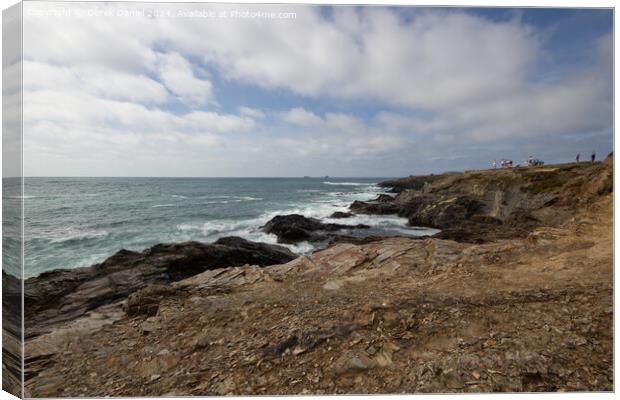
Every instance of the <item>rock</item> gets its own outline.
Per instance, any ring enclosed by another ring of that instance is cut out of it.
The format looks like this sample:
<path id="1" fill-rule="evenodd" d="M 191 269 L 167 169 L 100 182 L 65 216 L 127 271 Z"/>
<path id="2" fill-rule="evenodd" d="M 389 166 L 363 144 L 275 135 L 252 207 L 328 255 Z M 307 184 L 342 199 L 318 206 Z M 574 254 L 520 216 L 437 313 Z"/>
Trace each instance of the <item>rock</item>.
<path id="1" fill-rule="evenodd" d="M 290 349 L 297 346 L 299 342 L 298 336 L 292 336 L 284 340 L 273 345 L 265 347 L 262 352 L 263 358 L 268 359 L 278 357 L 285 353 L 287 350 L 290 351 Z"/>
<path id="2" fill-rule="evenodd" d="M 141 332 L 145 335 L 155 331 L 158 327 L 154 322 L 150 320 L 150 317 L 149 320 L 147 320 L 140 325 Z"/>
<path id="3" fill-rule="evenodd" d="M 341 280 L 331 280 L 327 282 L 321 287 L 326 290 L 336 290 L 341 288 L 342 286 L 343 288 L 344 282 Z"/>
<path id="4" fill-rule="evenodd" d="M 339 219 L 348 218 L 353 216 L 353 214 L 348 212 L 342 212 L 340 211 L 332 213 L 329 218 L 334 219 Z"/>
<path id="5" fill-rule="evenodd" d="M 156 315 L 158 310 L 160 301 L 175 290 L 171 287 L 162 285 L 151 285 L 128 296 L 125 306 L 125 311 L 127 315 L 131 317 L 133 316 L 144 315 L 148 317 Z"/>
<path id="6" fill-rule="evenodd" d="M 406 178 L 399 179 L 388 181 L 380 182 L 378 186 L 386 188 L 391 188 L 393 192 L 398 193 L 407 190 L 412 190 L 419 191 L 423 189 L 426 185 L 429 185 L 436 181 L 440 180 L 445 174 L 437 175 L 431 175 L 425 176 L 410 176 Z"/>
<path id="7" fill-rule="evenodd" d="M 442 229 L 457 225 L 473 216 L 475 212 L 481 209 L 483 205 L 480 201 L 471 198 L 467 196 L 457 196 L 441 197 L 429 195 L 418 195 L 410 198 L 408 202 L 400 209 L 399 215 L 407 217 L 411 226 L 424 226 Z"/>
<path id="8" fill-rule="evenodd" d="M 307 350 L 308 349 L 297 346 L 292 352 L 293 355 L 297 355 L 305 353 Z"/>
<path id="9" fill-rule="evenodd" d="M 369 226 L 361 224 L 355 225 L 348 225 L 324 223 L 314 218 L 309 218 L 296 214 L 277 216 L 266 223 L 262 229 L 267 233 L 275 234 L 278 238 L 278 242 L 283 243 L 297 243 L 302 241 L 319 242 L 330 240 L 337 236 L 334 232 L 342 230 L 363 229 L 369 228 Z"/>
<path id="10" fill-rule="evenodd" d="M 392 202 L 367 202 L 356 200 L 350 205 L 350 209 L 355 213 L 360 214 L 376 214 L 380 215 L 391 214 L 397 214 L 400 210 L 400 206 Z"/>
<path id="11" fill-rule="evenodd" d="M 349 370 L 360 370 L 360 371 L 369 369 L 372 365 L 372 362 L 364 357 L 363 358 L 356 355 L 353 355 L 349 360 L 347 366 Z"/>
<path id="12" fill-rule="evenodd" d="M 203 337 L 202 338 L 198 338 L 193 341 L 192 347 L 193 351 L 202 350 L 208 348 L 210 345 L 209 340 Z"/>
<path id="13" fill-rule="evenodd" d="M 492 216 L 486 215 L 476 214 L 471 216 L 471 221 L 472 221 L 484 224 L 488 224 L 501 225 L 503 222 L 499 219 Z"/>
<path id="14" fill-rule="evenodd" d="M 337 376 L 349 373 L 356 373 L 366 371 L 374 367 L 375 363 L 370 358 L 363 354 L 351 353 L 346 353 L 337 360 L 332 367 L 332 373 Z"/>
<path id="15" fill-rule="evenodd" d="M 73 269 L 60 269 L 42 273 L 38 276 L 26 280 L 24 296 L 25 300 L 26 320 L 25 334 L 27 338 L 37 336 L 63 323 L 74 320 L 99 307 L 119 301 L 150 285 L 161 285 L 133 297 L 127 304 L 129 315 L 152 315 L 157 312 L 156 305 L 166 291 L 160 286 L 181 280 L 208 270 L 232 266 L 241 266 L 247 264 L 263 266 L 286 263 L 296 258 L 295 254 L 281 246 L 253 242 L 237 237 L 227 237 L 210 244 L 194 242 L 159 244 L 140 252 L 121 250 L 101 263 L 88 267 Z"/>
<path id="16" fill-rule="evenodd" d="M 373 201 L 381 203 L 388 203 L 394 201 L 395 197 L 391 196 L 387 194 L 381 194 Z"/>
<path id="17" fill-rule="evenodd" d="M 350 208 L 356 213 L 379 214 L 397 214 L 408 219 L 410 225 L 431 227 L 443 230 L 434 237 L 470 243 L 480 243 L 502 239 L 523 238 L 540 226 L 556 226 L 574 216 L 574 209 L 607 195 L 613 191 L 612 174 L 613 156 L 609 156 L 603 163 L 558 165 L 553 167 L 535 168 L 520 168 L 503 170 L 452 172 L 436 175 L 410 177 L 379 183 L 383 187 L 390 188 L 398 195 L 391 201 L 386 197 L 381 197 L 371 202 L 354 202 Z"/>

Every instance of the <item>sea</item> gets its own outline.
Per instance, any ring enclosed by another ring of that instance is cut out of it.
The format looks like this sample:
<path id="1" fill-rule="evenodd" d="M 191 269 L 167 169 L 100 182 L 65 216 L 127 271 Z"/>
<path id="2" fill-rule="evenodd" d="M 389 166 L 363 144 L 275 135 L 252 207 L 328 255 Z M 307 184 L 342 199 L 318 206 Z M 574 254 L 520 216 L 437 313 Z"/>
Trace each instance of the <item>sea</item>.
<path id="1" fill-rule="evenodd" d="M 140 251 L 157 243 L 190 241 L 211 242 L 226 236 L 237 236 L 254 241 L 277 244 L 276 236 L 262 231 L 261 227 L 274 216 L 295 213 L 329 222 L 354 225 L 362 223 L 372 226 L 367 230 L 348 230 L 342 233 L 357 235 L 419 236 L 438 232 L 429 228 L 407 226 L 407 220 L 393 215 L 358 215 L 345 219 L 329 219 L 330 215 L 337 211 L 346 211 L 354 200 L 369 200 L 386 191 L 376 183 L 389 178 L 132 178 L 41 178 L 25 177 L 23 198 L 25 227 L 24 238 L 24 251 L 25 277 L 35 276 L 43 272 L 59 268 L 73 268 L 91 265 L 102 261 L 121 249 Z M 303 242 L 295 245 L 284 245 L 299 254 L 308 254 L 317 249 L 314 244 Z M 3 194 L 5 204 L 17 201 L 12 190 Z"/>

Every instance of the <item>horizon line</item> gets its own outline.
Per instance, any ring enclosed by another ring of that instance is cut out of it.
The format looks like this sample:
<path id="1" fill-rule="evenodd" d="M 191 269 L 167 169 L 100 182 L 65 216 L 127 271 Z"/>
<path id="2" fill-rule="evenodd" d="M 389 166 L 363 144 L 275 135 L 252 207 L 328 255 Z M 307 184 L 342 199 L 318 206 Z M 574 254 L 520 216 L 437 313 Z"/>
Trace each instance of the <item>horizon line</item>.
<path id="1" fill-rule="evenodd" d="M 322 176 L 272 176 L 106 176 L 102 175 L 84 176 L 54 175 L 47 176 L 43 175 L 31 175 L 27 176 L 23 176 L 3 177 L 3 179 L 8 178 L 14 179 L 15 178 L 161 178 L 184 179 L 266 179 L 365 179 L 388 178 L 395 178 L 398 176 L 332 176 L 328 175 Z"/>

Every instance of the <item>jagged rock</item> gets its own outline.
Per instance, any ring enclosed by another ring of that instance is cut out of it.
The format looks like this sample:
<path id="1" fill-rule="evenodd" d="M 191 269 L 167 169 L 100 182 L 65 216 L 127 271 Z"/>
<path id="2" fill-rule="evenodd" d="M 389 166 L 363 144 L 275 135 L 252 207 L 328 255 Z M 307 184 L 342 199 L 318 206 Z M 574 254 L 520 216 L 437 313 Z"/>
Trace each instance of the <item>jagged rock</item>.
<path id="1" fill-rule="evenodd" d="M 504 222 L 503 221 L 497 218 L 488 215 L 484 215 L 476 214 L 471 216 L 470 220 L 474 222 L 476 222 L 484 224 L 489 224 L 500 225 Z"/>
<path id="2" fill-rule="evenodd" d="M 286 263 L 297 257 L 291 251 L 281 246 L 253 242 L 237 237 L 227 237 L 210 244 L 194 242 L 159 244 L 140 252 L 121 250 L 101 263 L 90 267 L 49 271 L 25 281 L 26 337 L 36 336 L 63 322 L 73 320 L 98 307 L 121 300 L 140 289 L 150 285 L 162 285 L 187 278 L 207 270 L 248 264 L 263 266 Z M 152 308 L 139 308 L 139 313 L 151 314 Z M 140 304 L 144 297 L 136 297 L 134 305 Z M 130 308 L 130 313 L 138 309 Z"/>
<path id="3" fill-rule="evenodd" d="M 355 213 L 360 214 L 376 214 L 380 215 L 389 214 L 397 214 L 400 210 L 399 204 L 388 202 L 367 202 L 356 200 L 350 205 L 350 209 Z"/>
<path id="4" fill-rule="evenodd" d="M 446 175 L 444 173 L 439 175 L 417 176 L 412 176 L 405 178 L 388 181 L 381 182 L 378 184 L 380 187 L 391 188 L 393 192 L 398 193 L 407 190 L 414 190 L 419 191 L 423 189 L 425 185 L 430 184 L 440 179 Z"/>
<path id="5" fill-rule="evenodd" d="M 483 203 L 477 200 L 465 196 L 441 197 L 426 195 L 420 195 L 413 198 L 402 208 L 399 214 L 408 217 L 409 224 L 413 226 L 425 226 L 442 229 L 454 226 L 470 218 L 483 207 Z"/>
<path id="6" fill-rule="evenodd" d="M 342 212 L 340 211 L 332 213 L 329 218 L 334 219 L 339 219 L 348 218 L 353 216 L 353 214 L 348 212 Z"/>
<path id="7" fill-rule="evenodd" d="M 326 241 L 332 239 L 338 235 L 333 232 L 344 230 L 359 229 L 366 229 L 370 226 L 361 224 L 355 225 L 347 225 L 327 223 L 323 223 L 317 219 L 313 218 L 309 218 L 296 214 L 277 216 L 266 223 L 263 227 L 264 232 L 275 234 L 278 238 L 278 242 L 283 243 L 297 243 L 302 241 L 317 242 Z"/>
<path id="8" fill-rule="evenodd" d="M 381 203 L 392 202 L 395 198 L 395 197 L 385 194 L 381 194 L 373 201 Z"/>
<path id="9" fill-rule="evenodd" d="M 362 354 L 351 353 L 351 354 L 348 353 L 341 356 L 334 364 L 331 371 L 333 375 L 337 376 L 349 373 L 357 373 L 366 371 L 376 366 L 376 363 L 366 355 Z"/>
<path id="10" fill-rule="evenodd" d="M 144 315 L 148 317 L 156 315 L 160 301 L 167 295 L 171 294 L 175 290 L 171 287 L 162 285 L 152 285 L 138 291 L 130 295 L 127 299 L 125 307 L 126 315 L 131 316 Z"/>

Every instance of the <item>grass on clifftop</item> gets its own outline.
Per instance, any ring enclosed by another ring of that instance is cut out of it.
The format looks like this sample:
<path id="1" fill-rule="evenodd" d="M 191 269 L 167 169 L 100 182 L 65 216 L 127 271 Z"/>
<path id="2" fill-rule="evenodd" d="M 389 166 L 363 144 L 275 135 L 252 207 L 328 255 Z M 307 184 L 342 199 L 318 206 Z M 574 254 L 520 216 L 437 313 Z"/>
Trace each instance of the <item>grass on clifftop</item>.
<path id="1" fill-rule="evenodd" d="M 534 183 L 526 187 L 527 192 L 533 195 L 539 194 L 545 192 L 551 191 L 562 186 L 566 182 L 556 179 L 550 179 Z"/>

